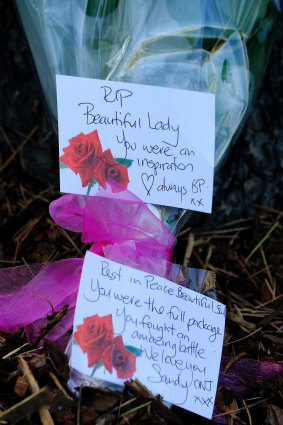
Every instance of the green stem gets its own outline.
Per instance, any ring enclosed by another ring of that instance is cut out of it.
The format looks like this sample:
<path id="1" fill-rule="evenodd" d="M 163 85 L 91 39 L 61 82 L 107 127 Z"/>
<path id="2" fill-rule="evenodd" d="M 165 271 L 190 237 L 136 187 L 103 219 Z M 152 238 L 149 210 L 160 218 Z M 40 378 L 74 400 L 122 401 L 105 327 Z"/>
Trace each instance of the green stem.
<path id="1" fill-rule="evenodd" d="M 93 185 L 90 183 L 88 185 L 87 194 L 85 195 L 89 195 L 91 189 Z"/>
<path id="2" fill-rule="evenodd" d="M 263 243 L 269 236 L 278 225 L 279 223 L 279 221 L 278 221 L 274 223 L 274 224 L 269 230 L 266 234 L 256 246 L 246 258 L 245 261 L 246 263 L 251 257 Z"/>

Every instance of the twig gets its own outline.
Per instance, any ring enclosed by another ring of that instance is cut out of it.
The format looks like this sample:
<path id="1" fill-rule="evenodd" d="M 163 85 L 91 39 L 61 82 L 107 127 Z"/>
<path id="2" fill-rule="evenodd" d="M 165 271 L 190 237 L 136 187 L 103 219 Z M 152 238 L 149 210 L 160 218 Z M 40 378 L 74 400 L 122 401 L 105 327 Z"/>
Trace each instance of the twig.
<path id="1" fill-rule="evenodd" d="M 183 265 L 187 267 L 189 263 L 190 258 L 193 250 L 194 244 L 194 236 L 193 232 L 190 232 L 188 238 L 187 246 L 186 249 L 184 258 Z"/>
<path id="2" fill-rule="evenodd" d="M 240 412 L 247 409 L 245 408 L 248 407 L 249 409 L 255 407 L 255 406 L 260 404 L 270 399 L 268 398 L 264 398 L 266 399 L 261 399 L 261 400 L 245 407 L 240 408 L 238 409 L 232 410 L 215 415 L 212 416 L 213 418 L 220 417 L 228 415 L 233 414 Z"/>
<path id="3" fill-rule="evenodd" d="M 246 266 L 243 261 L 239 258 L 238 254 L 236 254 L 236 257 L 240 265 L 247 275 L 250 280 L 253 284 L 255 288 L 256 288 L 258 292 L 259 290 L 259 288 L 256 282 L 251 276 L 251 275 L 247 269 Z"/>
<path id="4" fill-rule="evenodd" d="M 270 266 L 265 267 L 260 270 L 256 272 L 249 276 L 253 277 L 252 278 L 260 274 L 268 269 L 272 268 L 272 265 L 268 265 Z"/>
<path id="5" fill-rule="evenodd" d="M 265 206 L 261 206 L 256 204 L 254 206 L 257 208 L 261 209 L 277 214 L 282 215 L 283 213 L 283 211 L 278 210 L 270 207 Z"/>
<path id="6" fill-rule="evenodd" d="M 2 360 L 6 359 L 17 353 L 19 351 L 24 347 L 31 344 L 28 343 L 26 343 L 21 346 L 15 349 L 4 356 L 3 355 Z"/>
<path id="7" fill-rule="evenodd" d="M 194 255 L 197 259 L 200 264 L 201 264 L 202 268 L 204 268 L 204 264 L 202 260 L 195 249 L 192 250 L 194 251 L 192 251 Z"/>
<path id="8" fill-rule="evenodd" d="M 237 278 L 239 278 L 239 276 L 235 274 L 234 273 L 218 267 L 214 267 L 212 264 L 208 263 L 206 267 L 210 269 L 216 273 L 218 273 L 219 272 L 224 274 L 230 276 Z M 205 267 L 204 267 L 202 268 L 207 268 Z"/>
<path id="9" fill-rule="evenodd" d="M 208 267 L 210 259 L 212 255 L 213 249 L 213 245 L 209 245 L 205 261 L 204 266 L 205 270 Z"/>
<path id="10" fill-rule="evenodd" d="M 53 189 L 53 186 L 51 185 L 46 189 L 45 189 L 38 194 L 34 194 L 34 193 L 28 190 L 24 187 L 22 187 L 24 192 L 25 192 L 32 197 L 25 202 L 25 208 L 26 208 L 34 201 L 38 199 L 48 204 L 51 202 L 46 198 L 41 195 L 43 195 Z M 22 214 L 21 213 L 21 210 L 20 212 L 18 215 Z"/>
<path id="11" fill-rule="evenodd" d="M 248 417 L 250 425 L 252 425 L 252 421 L 248 406 L 247 406 L 245 401 L 246 400 L 242 399 L 242 402 L 247 412 Z"/>
<path id="12" fill-rule="evenodd" d="M 47 140 L 49 140 L 47 139 L 53 135 L 52 131 L 49 131 L 47 134 L 40 139 L 39 138 L 38 143 L 42 143 Z M 20 131 L 16 129 L 13 129 L 13 132 L 22 137 L 26 137 L 26 135 Z M 33 141 L 32 139 L 31 141 Z"/>
<path id="13" fill-rule="evenodd" d="M 65 230 L 66 229 L 60 228 L 62 227 L 57 226 L 62 235 L 67 239 L 76 250 L 78 254 L 80 254 L 80 250 L 79 249 L 75 242 L 73 241 L 69 235 Z"/>
<path id="14" fill-rule="evenodd" d="M 149 406 L 152 402 L 151 400 L 149 401 L 148 402 L 141 405 L 137 406 L 130 410 L 124 413 L 119 416 L 118 415 L 118 419 L 119 419 L 127 415 L 144 407 Z"/>
<path id="15" fill-rule="evenodd" d="M 248 307 L 250 307 L 254 308 L 253 304 L 252 304 L 248 301 L 241 297 L 240 295 L 233 292 L 229 290 L 227 290 L 227 294 L 228 292 L 232 297 L 236 298 L 237 301 L 240 301 L 240 303 Z M 233 302 L 235 303 L 234 299 Z"/>
<path id="16" fill-rule="evenodd" d="M 39 386 L 38 384 L 29 368 L 28 364 L 24 359 L 24 358 L 20 356 L 19 359 L 19 363 L 23 373 L 28 382 L 32 393 L 37 394 L 40 390 Z M 45 425 L 54 425 L 52 418 L 48 409 L 46 406 L 43 406 L 38 409 L 38 411 L 42 424 Z"/>
<path id="17" fill-rule="evenodd" d="M 241 353 L 235 357 L 234 357 L 231 359 L 230 360 L 227 364 L 224 370 L 223 375 L 224 376 L 230 367 L 240 358 L 248 354 L 244 352 L 242 353 Z"/>
<path id="18" fill-rule="evenodd" d="M 40 331 L 40 334 L 33 344 L 33 346 L 37 346 L 41 340 L 42 339 L 46 336 L 55 325 L 60 321 L 63 316 L 67 313 L 69 305 L 65 305 L 58 311 L 52 314 L 51 319 Z"/>
<path id="19" fill-rule="evenodd" d="M 283 297 L 283 294 L 281 294 L 277 296 L 272 299 L 267 301 L 268 302 L 262 303 L 261 303 L 257 306 L 254 308 L 256 309 L 260 308 L 275 301 L 280 298 Z"/>
<path id="20" fill-rule="evenodd" d="M 122 408 L 123 407 L 129 404 L 130 404 L 138 398 L 136 397 L 133 398 L 129 400 L 124 403 L 120 404 L 118 407 L 114 408 L 111 412 L 112 413 L 117 410 L 118 410 L 118 417 L 120 416 L 120 412 Z"/>
<path id="21" fill-rule="evenodd" d="M 266 257 L 262 246 L 260 246 L 260 249 L 264 265 L 265 265 L 267 275 L 269 279 L 271 286 L 273 282 L 272 277 L 270 271 L 270 267 L 267 263 Z M 273 298 L 275 294 L 272 294 Z"/>
<path id="22" fill-rule="evenodd" d="M 19 356 L 24 357 L 31 353 L 36 352 L 43 349 L 43 345 L 42 347 L 37 347 L 30 350 L 24 352 L 18 355 Z M 37 353 L 37 357 L 43 356 Z"/>
<path id="23" fill-rule="evenodd" d="M 237 340 L 229 342 L 223 345 L 225 345 L 225 346 L 233 344 L 241 341 L 246 339 L 250 337 L 261 330 L 262 330 L 262 327 L 261 327 L 257 329 L 251 333 Z"/>
<path id="24" fill-rule="evenodd" d="M 81 400 L 82 390 L 82 386 L 80 386 L 79 390 L 79 394 L 77 406 L 77 415 L 76 424 L 79 425 L 80 425 L 80 416 Z"/>
<path id="25" fill-rule="evenodd" d="M 68 396 L 66 390 L 64 389 L 57 377 L 52 371 L 49 371 L 49 376 L 51 377 L 58 389 L 62 391 L 67 398 Z"/>
<path id="26" fill-rule="evenodd" d="M 120 410 L 127 405 L 132 403 L 133 402 L 138 398 L 136 397 L 134 397 L 129 400 L 128 400 L 122 404 L 113 408 L 110 412 L 106 412 L 106 413 L 99 417 L 95 420 L 94 424 L 98 424 L 105 418 L 109 415 L 111 415 L 118 410 L 118 415 L 120 415 Z"/>
<path id="27" fill-rule="evenodd" d="M 33 294 L 34 297 L 38 297 L 43 299 L 50 305 L 51 309 L 51 315 L 55 314 L 54 313 L 54 308 L 52 303 L 49 299 L 42 295 L 38 294 Z"/>
<path id="28" fill-rule="evenodd" d="M 264 277 L 264 281 L 271 295 L 272 299 L 273 299 L 275 295 L 273 290 L 271 286 L 269 281 L 265 278 Z"/>
<path id="29" fill-rule="evenodd" d="M 13 147 L 11 142 L 9 138 L 3 128 L 1 126 L 1 131 L 4 139 L 8 145 L 12 153 L 13 152 L 15 151 L 14 147 Z"/>
<path id="30" fill-rule="evenodd" d="M 233 233 L 250 229 L 252 227 L 250 226 L 246 226 L 244 227 L 239 227 L 228 229 L 223 229 L 207 231 L 197 232 L 195 234 L 196 236 L 203 235 L 212 235 L 222 234 Z"/>
<path id="31" fill-rule="evenodd" d="M 229 226 L 243 222 L 249 221 L 253 221 L 254 219 L 254 217 L 250 217 L 246 218 L 243 218 L 227 222 L 228 223 L 223 224 L 224 227 Z M 265 217 L 264 215 L 263 217 Z"/>
<path id="32" fill-rule="evenodd" d="M 30 132 L 24 139 L 21 143 L 14 151 L 10 156 L 4 163 L 0 168 L 0 173 L 6 168 L 15 157 L 20 151 L 23 147 L 32 137 L 37 130 L 38 130 L 39 126 L 35 126 Z"/>
<path id="33" fill-rule="evenodd" d="M 0 263 L 11 264 L 17 263 L 17 264 L 21 263 L 21 261 L 7 260 L 0 260 Z"/>
<path id="34" fill-rule="evenodd" d="M 0 413 L 0 423 L 15 423 L 21 420 L 42 408 L 44 408 L 43 406 L 50 403 L 52 400 L 50 393 L 47 387 L 45 387 L 27 397 L 23 400 L 4 411 Z"/>
<path id="35" fill-rule="evenodd" d="M 16 243 L 16 247 L 14 255 L 13 262 L 16 262 L 20 245 L 28 236 L 30 232 L 34 229 L 35 225 L 40 221 L 40 218 L 38 217 L 35 218 L 30 220 L 16 233 L 15 238 Z"/>

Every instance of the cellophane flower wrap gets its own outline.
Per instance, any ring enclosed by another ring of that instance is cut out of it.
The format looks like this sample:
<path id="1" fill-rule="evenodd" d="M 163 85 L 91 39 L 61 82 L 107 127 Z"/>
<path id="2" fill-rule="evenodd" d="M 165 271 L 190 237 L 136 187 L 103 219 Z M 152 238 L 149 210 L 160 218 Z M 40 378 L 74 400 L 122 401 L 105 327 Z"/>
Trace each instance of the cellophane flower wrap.
<path id="1" fill-rule="evenodd" d="M 216 133 L 215 168 L 218 169 L 243 123 L 249 107 L 258 89 L 262 74 L 268 58 L 275 30 L 278 11 L 280 4 L 278 0 L 251 1 L 233 0 L 72 0 L 16 0 L 17 5 L 31 49 L 55 130 L 57 132 L 57 117 L 55 75 L 58 74 L 127 82 L 215 93 L 216 99 Z M 176 234 L 184 220 L 185 210 L 169 207 L 157 208 L 153 207 L 160 218 Z"/>

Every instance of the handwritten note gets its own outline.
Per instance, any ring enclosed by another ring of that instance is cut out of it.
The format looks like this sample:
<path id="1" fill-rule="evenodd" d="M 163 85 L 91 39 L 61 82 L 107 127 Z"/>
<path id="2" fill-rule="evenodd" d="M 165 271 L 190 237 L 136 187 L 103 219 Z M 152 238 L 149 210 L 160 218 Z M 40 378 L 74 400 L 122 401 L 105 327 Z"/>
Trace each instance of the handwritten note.
<path id="1" fill-rule="evenodd" d="M 65 148 L 69 146 L 69 141 L 82 133 L 87 135 L 96 130 L 104 153 L 108 148 L 116 162 L 126 167 L 115 167 L 124 175 L 119 177 L 121 183 L 145 202 L 211 213 L 213 184 L 215 127 L 215 99 L 214 94 L 134 84 L 57 75 L 57 90 L 59 133 L 59 154 L 61 159 Z M 83 165 L 86 174 L 85 162 L 81 161 L 84 154 L 90 161 L 94 157 L 80 143 L 79 159 L 80 164 L 72 164 L 73 168 L 61 162 L 60 175 L 60 188 L 62 192 L 95 195 L 102 181 L 101 168 L 94 174 L 88 169 L 87 175 L 80 179 L 79 167 Z M 112 169 L 112 176 L 114 180 L 117 175 Z"/>
<path id="2" fill-rule="evenodd" d="M 137 378 L 155 394 L 161 394 L 164 399 L 207 418 L 211 418 L 217 386 L 225 323 L 225 306 L 221 303 L 162 278 L 108 260 L 88 251 L 84 262 L 77 302 L 74 323 L 74 335 L 71 360 L 72 367 L 86 375 L 96 377 L 112 383 L 120 384 L 126 379 Z"/>

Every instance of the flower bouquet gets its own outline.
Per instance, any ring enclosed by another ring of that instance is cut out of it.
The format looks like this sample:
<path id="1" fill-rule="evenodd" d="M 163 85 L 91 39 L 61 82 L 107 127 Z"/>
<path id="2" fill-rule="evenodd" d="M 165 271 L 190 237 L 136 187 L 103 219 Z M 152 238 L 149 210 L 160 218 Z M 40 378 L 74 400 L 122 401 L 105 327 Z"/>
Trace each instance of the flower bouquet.
<path id="1" fill-rule="evenodd" d="M 17 0 L 16 2 L 31 49 L 55 131 L 57 131 L 57 117 L 55 75 L 59 74 L 128 82 L 215 93 L 216 101 L 215 170 L 219 168 L 243 124 L 248 111 L 258 89 L 274 36 L 278 12 L 280 5 L 278 1 L 206 0 L 185 1 L 181 0 L 117 0 L 81 0 L 55 1 Z M 151 208 L 176 235 L 186 216 L 186 211 L 179 208 L 151 206 Z"/>

